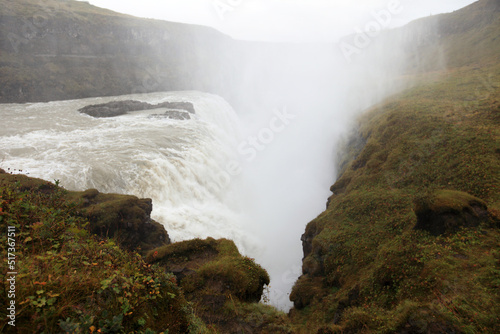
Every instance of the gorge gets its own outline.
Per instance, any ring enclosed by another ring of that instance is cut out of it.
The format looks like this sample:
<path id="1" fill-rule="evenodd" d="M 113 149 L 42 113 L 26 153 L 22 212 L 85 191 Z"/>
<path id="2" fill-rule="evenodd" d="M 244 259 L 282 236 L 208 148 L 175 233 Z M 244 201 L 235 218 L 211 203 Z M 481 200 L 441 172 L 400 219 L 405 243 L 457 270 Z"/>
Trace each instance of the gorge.
<path id="1" fill-rule="evenodd" d="M 463 333 L 498 329 L 498 233 L 499 209 L 498 184 L 499 2 L 484 0 L 453 13 L 424 18 L 399 29 L 384 31 L 349 62 L 341 48 L 327 44 L 288 44 L 234 41 L 210 28 L 134 18 L 73 1 L 1 1 L 0 66 L 1 166 L 6 172 L 23 173 L 59 184 L 72 192 L 93 188 L 102 193 L 128 194 L 153 199 L 151 218 L 163 225 L 174 242 L 142 256 L 149 263 L 159 263 L 175 274 L 176 279 L 153 270 L 158 280 L 167 284 L 183 317 L 181 326 L 171 319 L 155 326 L 153 320 L 128 315 L 128 310 L 114 316 L 96 313 L 91 323 L 65 310 L 51 327 L 77 325 L 86 332 L 93 326 L 111 331 L 113 320 L 131 332 L 144 320 L 156 332 L 168 327 L 173 332 L 338 333 Z M 95 118 L 77 111 L 83 107 L 138 100 L 142 108 L 116 117 Z M 180 102 L 194 107 L 189 120 L 156 117 L 166 111 L 157 107 Z M 272 305 L 286 311 L 294 304 L 287 316 L 257 302 L 267 281 L 263 268 L 269 273 L 271 290 L 266 294 Z M 13 219 L 17 214 L 14 199 L 3 200 L 1 209 Z M 30 302 L 30 310 L 49 318 L 49 311 Z M 15 191 L 3 184 L 3 198 L 14 198 Z M 414 227 L 448 223 L 428 230 Z M 421 215 L 423 206 L 427 216 L 437 217 L 427 222 Z M 194 310 L 183 309 L 185 296 Z M 48 325 L 36 320 L 40 333 Z M 448 224 L 452 222 L 473 220 L 478 223 Z M 34 322 L 25 316 L 24 329 Z M 119 278 L 112 278 L 109 284 L 122 284 Z M 73 320 L 61 326 L 65 316 Z"/>

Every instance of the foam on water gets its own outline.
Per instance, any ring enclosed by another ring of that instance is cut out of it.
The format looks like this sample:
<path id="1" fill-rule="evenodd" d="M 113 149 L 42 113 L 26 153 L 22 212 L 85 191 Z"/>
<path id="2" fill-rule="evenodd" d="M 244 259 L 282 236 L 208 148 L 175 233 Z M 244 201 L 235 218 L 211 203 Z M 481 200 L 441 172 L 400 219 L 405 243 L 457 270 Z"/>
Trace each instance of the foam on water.
<path id="1" fill-rule="evenodd" d="M 0 166 L 5 169 L 10 168 L 20 170 L 32 176 L 52 181 L 59 180 L 61 185 L 70 190 L 79 190 L 95 188 L 103 192 L 123 193 L 152 198 L 154 203 L 153 218 L 165 225 L 173 241 L 210 236 L 217 238 L 223 237 L 233 239 L 243 254 L 257 254 L 260 246 L 244 227 L 245 218 L 237 209 L 238 204 L 234 195 L 238 182 L 223 182 L 220 177 L 228 160 L 239 159 L 234 148 L 238 138 L 238 120 L 232 108 L 221 98 L 213 95 L 196 92 L 171 92 L 19 105 L 15 104 L 0 105 L 0 117 L 2 124 L 0 131 Z M 169 101 L 188 101 L 194 104 L 196 115 L 190 120 L 184 121 L 147 117 L 156 110 L 132 113 L 120 117 L 96 119 L 76 111 L 86 105 L 129 99 L 153 103 Z"/>

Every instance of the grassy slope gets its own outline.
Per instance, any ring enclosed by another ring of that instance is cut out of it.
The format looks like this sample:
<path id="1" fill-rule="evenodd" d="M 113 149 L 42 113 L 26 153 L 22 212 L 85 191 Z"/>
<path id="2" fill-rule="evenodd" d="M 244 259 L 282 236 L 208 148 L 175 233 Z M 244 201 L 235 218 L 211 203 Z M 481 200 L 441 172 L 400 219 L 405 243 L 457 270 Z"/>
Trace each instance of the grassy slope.
<path id="1" fill-rule="evenodd" d="M 326 211 L 308 225 L 306 235 L 312 236 L 312 251 L 304 260 L 303 268 L 306 272 L 295 285 L 291 296 L 302 309 L 291 312 L 299 333 L 323 332 L 364 333 L 460 332 L 471 333 L 500 332 L 500 249 L 500 232 L 493 222 L 451 234 L 434 237 L 423 231 L 416 231 L 415 199 L 427 196 L 437 189 L 459 190 L 477 197 L 486 202 L 492 214 L 500 217 L 499 167 L 500 103 L 500 24 L 498 12 L 481 6 L 495 6 L 495 2 L 482 1 L 467 9 L 441 18 L 443 36 L 437 46 L 447 55 L 449 70 L 415 75 L 416 86 L 374 107 L 359 120 L 360 131 L 367 145 L 347 167 L 332 189 L 333 193 Z M 486 19 L 486 24 L 470 24 Z M 425 53 L 437 52 L 430 47 Z"/>
<path id="2" fill-rule="evenodd" d="M 249 258 L 241 256 L 233 242 L 228 240 L 192 240 L 152 249 L 146 259 L 137 253 L 128 251 L 132 244 L 136 246 L 146 239 L 156 240 L 161 231 L 154 229 L 144 235 L 148 227 L 137 222 L 137 216 L 144 216 L 146 212 L 141 211 L 135 214 L 123 209 L 124 204 L 130 209 L 142 201 L 132 196 L 99 194 L 94 190 L 83 192 L 69 192 L 49 182 L 20 175 L 7 174 L 0 170 L 0 228 L 5 232 L 0 237 L 0 257 L 7 259 L 9 251 L 17 256 L 13 271 L 17 272 L 15 289 L 16 315 L 16 328 L 7 324 L 6 308 L 0 310 L 0 332 L 37 333 L 160 333 L 217 333 L 248 328 L 263 333 L 288 333 L 286 316 L 271 307 L 258 303 L 263 291 L 263 285 L 269 283 L 268 273 Z M 5 269 L 0 275 L 0 304 L 8 305 L 12 299 Z M 93 229 L 98 231 L 106 223 L 113 239 L 92 234 Z M 182 281 L 170 272 L 186 269 Z M 7 236 L 7 226 L 15 227 L 15 237 Z M 15 252 L 8 250 L 7 245 L 15 241 Z M 145 242 L 151 246 L 159 242 Z M 140 225 L 134 229 L 134 222 Z"/>

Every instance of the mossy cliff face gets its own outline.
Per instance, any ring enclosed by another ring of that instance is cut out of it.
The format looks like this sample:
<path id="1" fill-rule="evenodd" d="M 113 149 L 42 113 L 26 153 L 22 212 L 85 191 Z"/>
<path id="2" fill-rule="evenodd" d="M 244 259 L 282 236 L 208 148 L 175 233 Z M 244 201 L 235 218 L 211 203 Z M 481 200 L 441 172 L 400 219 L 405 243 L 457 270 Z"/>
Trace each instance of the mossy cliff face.
<path id="1" fill-rule="evenodd" d="M 270 279 L 266 271 L 254 263 L 253 259 L 242 257 L 232 241 L 223 239 L 219 240 L 209 238 L 205 240 L 197 239 L 182 242 L 158 248 L 148 253 L 146 260 L 151 263 L 160 263 L 167 271 L 175 274 L 186 292 L 192 292 L 203 289 L 203 283 L 207 280 L 214 280 L 218 284 L 212 292 L 214 296 L 221 295 L 232 296 L 246 302 L 259 302 L 262 296 L 264 285 L 268 285 Z M 249 271 L 253 272 L 248 275 Z"/>
<path id="2" fill-rule="evenodd" d="M 187 299 L 192 302 L 196 313 L 209 327 L 221 333 L 291 333 L 290 325 L 286 316 L 282 313 L 269 306 L 257 303 L 262 299 L 264 286 L 269 284 L 269 277 L 266 271 L 255 263 L 253 259 L 241 256 L 233 242 L 225 239 L 216 240 L 209 238 L 205 240 L 197 239 L 181 242 L 158 248 L 149 252 L 145 260 L 152 264 L 156 263 L 175 275 L 178 283 L 183 290 Z"/>
<path id="3" fill-rule="evenodd" d="M 152 207 L 152 199 L 140 199 L 134 196 L 111 194 L 101 194 L 95 189 L 90 189 L 83 192 L 72 194 L 72 200 L 76 201 L 78 213 L 90 221 L 90 232 L 103 237 L 114 238 L 124 248 L 128 250 L 135 250 L 140 249 L 141 252 L 146 252 L 151 249 L 171 243 L 169 237 L 163 226 L 150 218 Z"/>
<path id="4" fill-rule="evenodd" d="M 493 227 L 497 223 L 496 218 L 493 214 L 489 213 L 485 202 L 475 197 L 463 192 L 446 190 L 438 190 L 431 194 L 416 200 L 414 210 L 417 217 L 416 229 L 424 230 L 436 236 L 446 234 L 451 234 L 456 232 L 463 228 L 477 227 L 483 224 L 493 223 Z"/>
<path id="5" fill-rule="evenodd" d="M 304 251 L 303 274 L 292 289 L 291 298 L 295 305 L 292 315 L 292 322 L 304 322 L 316 330 L 325 327 L 332 332 L 357 333 L 373 333 L 498 332 L 499 316 L 500 233 L 498 223 L 500 216 L 498 143 L 499 139 L 499 94 L 497 89 L 484 99 L 477 101 L 463 109 L 463 98 L 457 93 L 457 81 L 474 89 L 477 84 L 468 71 L 461 71 L 443 82 L 427 85 L 426 92 L 449 88 L 444 99 L 427 99 L 420 94 L 421 87 L 407 93 L 370 112 L 361 119 L 361 126 L 366 132 L 367 146 L 351 164 L 333 187 L 334 193 L 329 200 L 327 210 L 308 224 L 302 238 Z M 494 70 L 496 83 L 500 79 L 498 66 Z"/>
<path id="6" fill-rule="evenodd" d="M 303 274 L 296 283 L 290 297 L 295 306 L 290 315 L 298 333 L 499 333 L 500 233 L 498 228 L 500 203 L 500 169 L 498 144 L 500 135 L 500 67 L 498 56 L 492 57 L 491 50 L 499 50 L 500 23 L 497 2 L 481 1 L 450 16 L 461 17 L 469 29 L 465 31 L 442 25 L 444 32 L 435 47 L 443 48 L 453 67 L 441 72 L 415 74 L 415 86 L 371 109 L 359 119 L 358 132 L 366 143 L 344 167 L 343 172 L 332 187 L 333 194 L 329 200 L 327 210 L 308 224 L 302 238 L 304 250 Z M 488 17 L 485 23 L 470 26 L 467 18 L 474 19 Z M 447 53 L 456 49 L 456 45 L 461 45 L 461 54 Z"/>

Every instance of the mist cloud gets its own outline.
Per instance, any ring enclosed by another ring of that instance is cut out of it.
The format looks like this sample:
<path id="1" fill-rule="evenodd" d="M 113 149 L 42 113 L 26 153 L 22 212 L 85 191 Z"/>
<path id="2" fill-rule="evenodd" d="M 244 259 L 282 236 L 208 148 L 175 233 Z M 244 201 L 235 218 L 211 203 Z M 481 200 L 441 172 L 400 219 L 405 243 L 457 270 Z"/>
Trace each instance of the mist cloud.
<path id="1" fill-rule="evenodd" d="M 474 0 L 446 0 L 442 1 L 424 0 L 420 1 L 408 0 L 358 0 L 354 1 L 342 0 L 181 0 L 144 0 L 140 2 L 127 0 L 89 0 L 94 5 L 137 16 L 187 23 L 211 26 L 236 39 L 268 41 L 322 42 L 332 42 L 345 35 L 354 33 L 353 27 L 362 25 L 371 19 L 371 11 L 387 7 L 392 2 L 399 2 L 404 9 L 398 17 L 391 22 L 391 27 L 401 26 L 417 18 L 456 10 L 474 2 Z"/>

